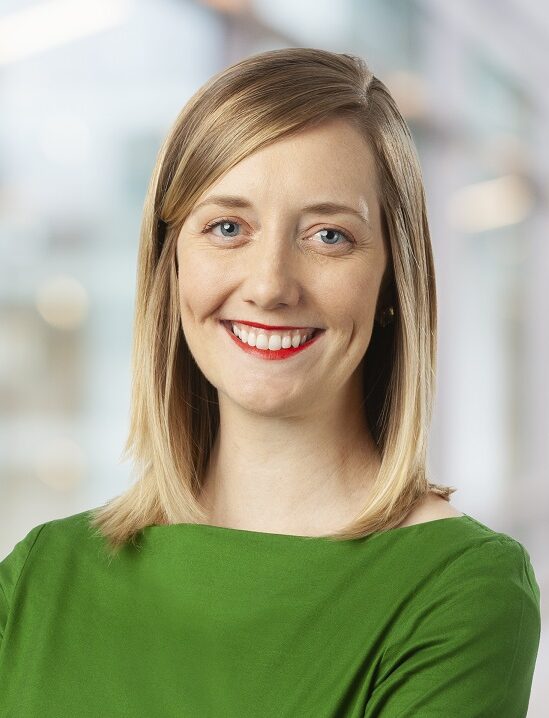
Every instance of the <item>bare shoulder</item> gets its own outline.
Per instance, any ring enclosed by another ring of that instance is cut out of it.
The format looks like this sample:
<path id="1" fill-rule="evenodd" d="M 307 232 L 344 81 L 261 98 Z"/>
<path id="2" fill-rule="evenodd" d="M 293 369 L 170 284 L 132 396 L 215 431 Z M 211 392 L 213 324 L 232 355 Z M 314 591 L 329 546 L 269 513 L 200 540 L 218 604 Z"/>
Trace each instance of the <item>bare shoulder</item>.
<path id="1" fill-rule="evenodd" d="M 452 505 L 452 504 L 436 494 L 429 492 L 420 503 L 405 519 L 398 527 L 408 526 L 445 518 L 463 516 L 464 514 Z"/>

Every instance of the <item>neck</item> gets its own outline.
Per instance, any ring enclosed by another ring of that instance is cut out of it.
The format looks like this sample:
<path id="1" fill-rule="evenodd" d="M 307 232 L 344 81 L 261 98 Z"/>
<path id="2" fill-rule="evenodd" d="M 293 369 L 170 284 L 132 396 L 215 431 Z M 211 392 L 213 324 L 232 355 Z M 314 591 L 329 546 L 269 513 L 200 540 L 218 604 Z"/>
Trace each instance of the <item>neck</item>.
<path id="1" fill-rule="evenodd" d="M 352 520 L 366 504 L 381 463 L 381 457 L 369 430 L 360 404 L 352 411 L 345 404 L 320 413 L 280 418 L 253 414 L 222 398 L 220 402 L 220 428 L 212 450 L 202 489 L 201 502 L 208 515 L 206 523 L 250 530 L 311 535 L 326 533 L 341 528 Z"/>

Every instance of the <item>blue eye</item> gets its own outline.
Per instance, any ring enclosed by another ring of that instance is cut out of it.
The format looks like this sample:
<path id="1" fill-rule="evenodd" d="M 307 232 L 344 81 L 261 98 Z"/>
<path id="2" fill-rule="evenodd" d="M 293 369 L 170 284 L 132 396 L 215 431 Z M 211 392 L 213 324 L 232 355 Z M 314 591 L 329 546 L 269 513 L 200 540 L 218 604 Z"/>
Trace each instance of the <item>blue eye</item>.
<path id="1" fill-rule="evenodd" d="M 222 225 L 240 226 L 240 223 L 227 218 L 222 218 L 209 224 L 203 229 L 203 233 L 207 233 L 218 226 L 222 226 L 222 231 L 227 231 L 227 228 Z M 322 232 L 333 233 L 344 238 L 345 242 L 351 244 L 354 242 L 347 233 L 335 228 L 329 227 L 325 227 L 314 233 L 318 234 Z M 329 246 L 337 246 L 336 242 L 332 241 L 332 237 L 323 237 L 323 239 L 329 240 L 325 243 Z M 236 236 L 234 235 L 227 235 L 223 234 L 222 237 L 233 238 Z"/>
<path id="2" fill-rule="evenodd" d="M 323 232 L 334 233 L 342 236 L 347 242 L 351 242 L 350 238 L 347 235 L 347 234 L 341 231 L 334 228 L 330 228 L 328 227 L 320 230 L 316 233 Z M 334 244 L 334 242 L 329 241 L 328 244 L 330 245 Z M 326 237 L 324 237 L 324 239 L 329 239 Z"/>
<path id="3" fill-rule="evenodd" d="M 215 222 L 213 222 L 209 224 L 205 227 L 203 231 L 206 233 L 212 229 L 220 225 L 226 225 L 224 224 L 234 225 L 238 225 L 240 224 L 236 222 L 228 219 L 222 219 Z M 225 236 L 227 235 L 222 235 Z"/>

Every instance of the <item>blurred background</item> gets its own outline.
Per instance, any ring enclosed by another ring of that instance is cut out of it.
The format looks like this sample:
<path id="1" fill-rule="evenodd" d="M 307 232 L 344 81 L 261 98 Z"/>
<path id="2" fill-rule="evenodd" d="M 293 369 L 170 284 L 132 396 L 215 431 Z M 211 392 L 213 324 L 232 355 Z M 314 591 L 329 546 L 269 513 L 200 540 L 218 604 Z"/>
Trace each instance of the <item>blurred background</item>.
<path id="1" fill-rule="evenodd" d="M 276 47 L 307 46 L 361 55 L 393 93 L 414 135 L 423 169 L 437 273 L 439 309 L 438 393 L 430 449 L 432 480 L 459 488 L 451 502 L 460 510 L 520 541 L 528 549 L 540 587 L 544 620 L 548 614 L 549 576 L 549 435 L 548 208 L 549 182 L 549 6 L 541 0 L 462 0 L 458 3 L 423 0 L 222 0 L 203 2 L 187 0 L 2 0 L 0 14 L 0 560 L 34 525 L 97 506 L 129 486 L 130 466 L 119 461 L 128 426 L 132 326 L 139 227 L 145 192 L 160 144 L 185 102 L 213 73 L 249 55 Z M 543 630 L 528 717 L 544 717 L 549 699 L 549 643 Z"/>

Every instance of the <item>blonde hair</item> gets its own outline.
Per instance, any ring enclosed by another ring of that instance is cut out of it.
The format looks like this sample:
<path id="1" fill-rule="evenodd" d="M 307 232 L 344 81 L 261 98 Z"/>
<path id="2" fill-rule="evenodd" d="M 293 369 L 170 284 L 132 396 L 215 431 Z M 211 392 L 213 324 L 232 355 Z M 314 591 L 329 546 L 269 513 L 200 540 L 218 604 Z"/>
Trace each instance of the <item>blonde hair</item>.
<path id="1" fill-rule="evenodd" d="M 120 460 L 132 457 L 137 479 L 130 488 L 92 512 L 91 524 L 115 552 L 148 524 L 205 523 L 206 516 L 197 499 L 219 423 L 217 392 L 200 371 L 189 350 L 182 331 L 179 302 L 176 240 L 183 222 L 202 193 L 238 162 L 265 145 L 328 119 L 345 118 L 359 130 L 374 154 L 384 235 L 391 257 L 382 288 L 390 291 L 396 319 L 386 327 L 375 327 L 364 360 L 364 402 L 369 426 L 381 456 L 381 464 L 368 505 L 360 508 L 352 524 L 325 537 L 335 540 L 352 539 L 396 527 L 430 490 L 447 499 L 457 489 L 428 482 L 426 465 L 428 437 L 435 387 L 437 310 L 434 267 L 421 170 L 409 128 L 386 87 L 359 57 L 310 48 L 285 48 L 255 54 L 217 73 L 191 97 L 176 119 L 159 152 L 145 201 L 139 245 L 132 364 L 133 373 L 130 428 Z"/>

